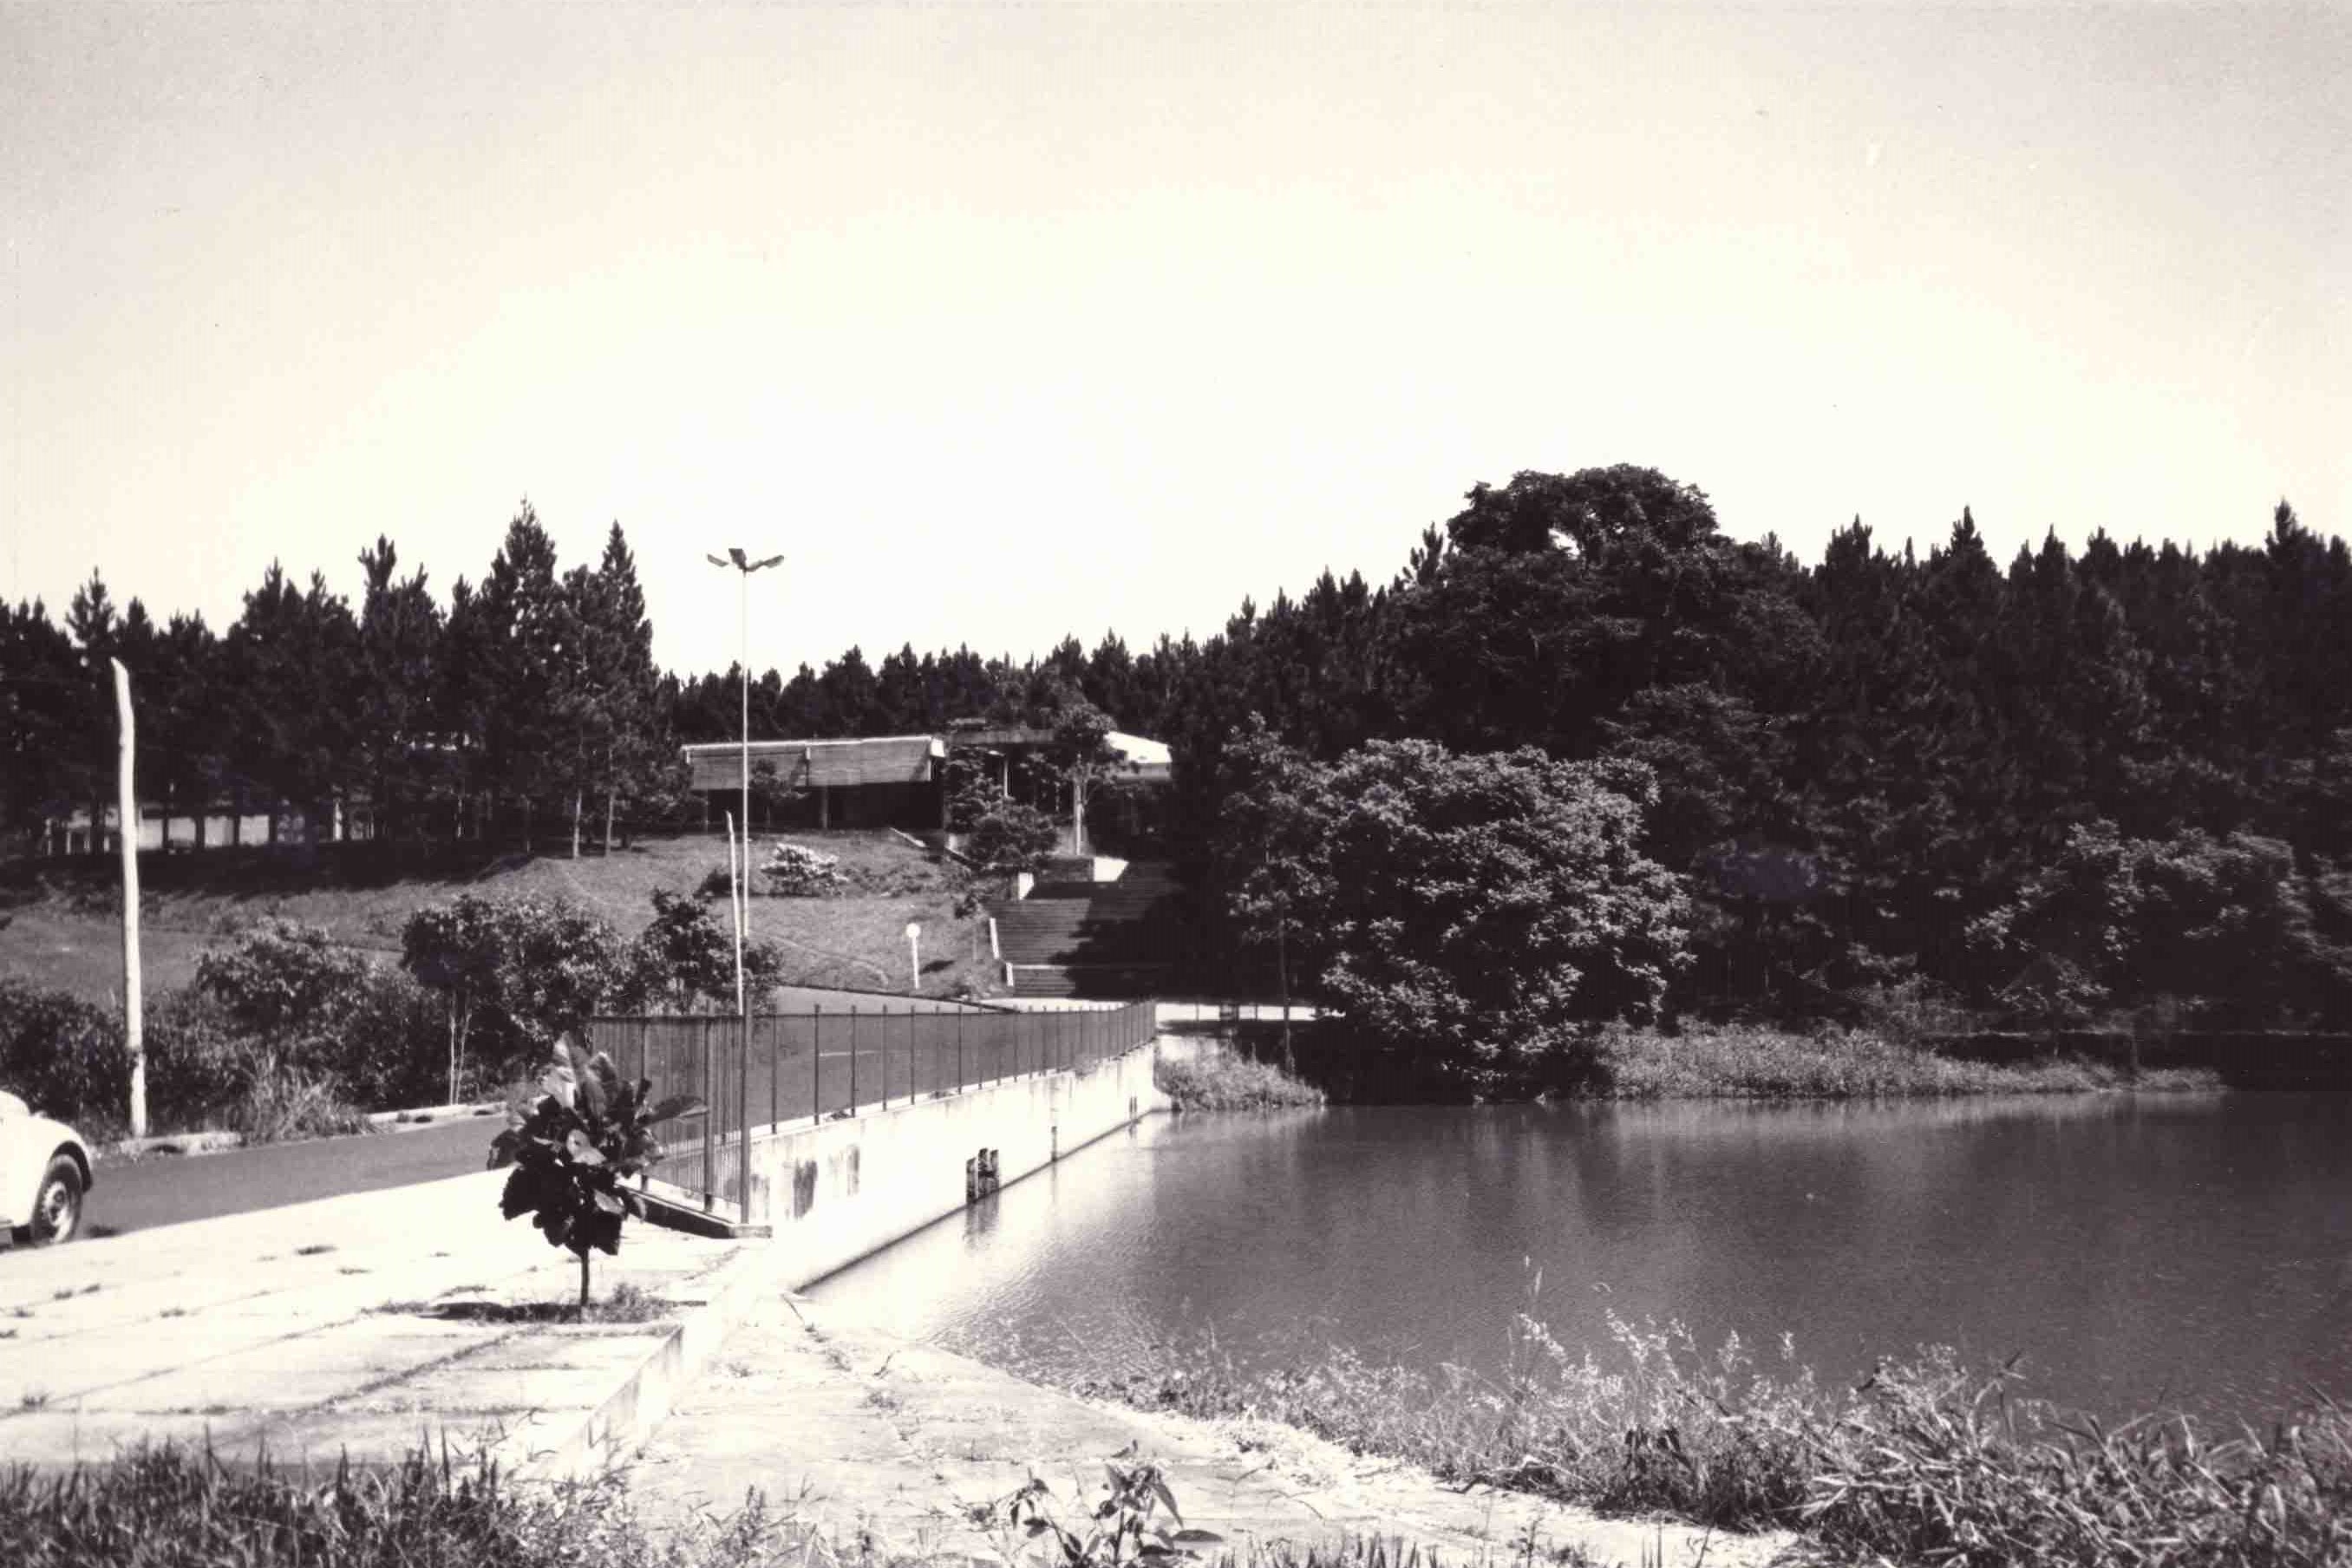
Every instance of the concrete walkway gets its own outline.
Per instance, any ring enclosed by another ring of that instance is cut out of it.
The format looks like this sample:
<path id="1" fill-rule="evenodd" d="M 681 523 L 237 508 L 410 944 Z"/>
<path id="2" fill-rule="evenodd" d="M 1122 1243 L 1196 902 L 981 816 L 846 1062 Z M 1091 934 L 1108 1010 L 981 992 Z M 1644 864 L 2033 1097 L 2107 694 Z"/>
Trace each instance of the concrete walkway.
<path id="1" fill-rule="evenodd" d="M 1287 1427 L 1265 1423 L 1208 1423 L 1080 1401 L 959 1356 L 830 1317 L 802 1297 L 770 1297 L 761 1303 L 625 1473 L 640 1513 L 656 1525 L 734 1512 L 757 1488 L 772 1507 L 845 1538 L 862 1534 L 889 1548 L 993 1556 L 994 1536 L 973 1511 L 1007 1498 L 1034 1473 L 1052 1486 L 1061 1518 L 1078 1528 L 1103 1489 L 1102 1460 L 1126 1455 L 1161 1464 L 1189 1526 L 1213 1531 L 1237 1549 L 1245 1539 L 1307 1544 L 1349 1534 L 1403 1537 L 1456 1563 L 1578 1548 L 1597 1564 L 1762 1564 L 1787 1542 L 1783 1539 L 1731 1537 L 1678 1526 L 1609 1520 L 1513 1493 L 1452 1489 L 1408 1466 L 1359 1458 Z"/>
<path id="2" fill-rule="evenodd" d="M 54 1248 L 0 1253 L 0 1458 L 55 1466 L 105 1458 L 139 1438 L 211 1444 L 225 1459 L 246 1459 L 263 1450 L 286 1462 L 395 1459 L 423 1441 L 495 1450 L 508 1468 L 544 1472 L 592 1466 L 597 1448 L 642 1436 L 737 1314 L 704 1309 L 748 1300 L 763 1260 L 758 1250 L 631 1224 L 617 1259 L 597 1257 L 593 1279 L 599 1301 L 628 1287 L 646 1298 L 642 1321 L 576 1324 L 516 1318 L 502 1309 L 576 1300 L 577 1262 L 543 1243 L 526 1220 L 503 1222 L 496 1205 L 504 1173 L 479 1173 L 395 1189 L 330 1198 Z"/>

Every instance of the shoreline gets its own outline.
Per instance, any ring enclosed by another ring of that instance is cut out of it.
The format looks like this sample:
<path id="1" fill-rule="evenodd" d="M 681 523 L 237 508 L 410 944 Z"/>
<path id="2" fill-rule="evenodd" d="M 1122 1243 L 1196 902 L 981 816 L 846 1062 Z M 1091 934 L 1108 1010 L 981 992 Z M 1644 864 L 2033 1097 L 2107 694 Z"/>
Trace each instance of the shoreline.
<path id="1" fill-rule="evenodd" d="M 1793 1359 L 1769 1373 L 1727 1349 L 1710 1353 L 1672 1330 L 1619 1328 L 1620 1365 L 1567 1352 L 1538 1322 L 1522 1316 L 1516 1335 L 1529 1358 L 1498 1384 L 1450 1369 L 1445 1378 L 1369 1363 L 1336 1346 L 1321 1363 L 1253 1375 L 1197 1345 L 1152 1373 L 1066 1384 L 1074 1397 L 1234 1433 L 1257 1445 L 1275 1430 L 1359 1459 L 1386 1459 L 1450 1491 L 1489 1489 L 1622 1521 L 1715 1531 L 1717 1546 L 1768 1547 L 1773 1561 L 1996 1562 L 2238 1561 L 2332 1565 L 2352 1548 L 2352 1411 L 2326 1404 L 2233 1438 L 2219 1436 L 2221 1424 L 2147 1414 L 2104 1427 L 2055 1405 L 2008 1394 L 2001 1373 L 1973 1373 L 1948 1347 L 1926 1347 L 1910 1362 L 1885 1363 L 1855 1390 L 1831 1392 Z M 1007 1368 L 1007 1374 L 1053 1388 L 1066 1385 Z"/>
<path id="2" fill-rule="evenodd" d="M 1263 1036 L 1234 1040 L 1172 1032 L 1162 1037 L 1185 1040 L 1186 1071 L 1198 1075 L 1224 1061 L 1236 1080 L 1246 1073 L 1292 1079 L 1303 1093 L 1252 1092 L 1237 1080 L 1228 1092 L 1205 1094 L 1200 1103 L 1222 1109 L 1299 1104 L 1494 1104 L 1738 1100 L 1768 1102 L 1925 1100 L 2113 1092 L 2198 1093 L 2234 1088 L 2217 1068 L 2163 1065 L 2139 1068 L 2075 1055 L 2003 1063 L 1950 1055 L 1862 1030 L 1807 1033 L 1738 1026 L 1694 1026 L 1675 1035 L 1612 1025 L 1567 1049 L 1535 1059 L 1493 1057 L 1474 1070 L 1439 1061 L 1360 1050 L 1335 1034 L 1299 1032 L 1294 1043 L 1295 1073 L 1275 1067 Z"/>

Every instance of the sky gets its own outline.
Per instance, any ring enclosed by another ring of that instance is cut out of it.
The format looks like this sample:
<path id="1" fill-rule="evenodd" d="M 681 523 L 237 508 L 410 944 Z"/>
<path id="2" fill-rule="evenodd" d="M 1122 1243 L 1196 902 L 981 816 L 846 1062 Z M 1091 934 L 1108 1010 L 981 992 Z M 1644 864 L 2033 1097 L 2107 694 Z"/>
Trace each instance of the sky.
<path id="1" fill-rule="evenodd" d="M 359 551 L 382 533 L 436 591 L 481 574 L 526 496 L 569 564 L 593 559 L 616 519 L 635 549 L 664 666 L 723 669 L 740 648 L 736 585 L 703 558 L 732 543 L 788 560 L 752 582 L 751 666 L 820 665 L 850 645 L 1042 654 L 1063 636 L 1213 634 L 1242 601 L 1355 569 L 1381 583 L 1475 482 L 1631 461 L 1703 488 L 1735 538 L 1778 537 L 1805 560 L 1857 514 L 1886 542 L 1936 543 L 1968 504 L 2000 561 L 2042 536 L 2256 541 L 2283 495 L 2323 533 L 2352 529 L 2352 8 L 2257 5 L 269 5 L 0 1 L 1 596 L 63 604 L 95 568 L 118 597 L 228 625 L 271 560 L 356 597 Z"/>

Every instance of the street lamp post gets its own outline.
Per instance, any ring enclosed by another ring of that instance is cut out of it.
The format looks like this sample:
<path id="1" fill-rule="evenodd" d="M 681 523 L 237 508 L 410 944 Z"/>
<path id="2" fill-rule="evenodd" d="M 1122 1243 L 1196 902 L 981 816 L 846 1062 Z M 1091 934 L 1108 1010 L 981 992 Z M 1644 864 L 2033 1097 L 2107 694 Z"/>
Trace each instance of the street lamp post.
<path id="1" fill-rule="evenodd" d="M 748 924 L 750 825 L 750 775 L 748 741 L 748 695 L 750 673 L 748 633 L 748 579 L 753 572 L 780 564 L 784 558 L 781 553 L 752 563 L 740 547 L 730 547 L 726 558 L 707 553 L 709 563 L 723 569 L 731 565 L 739 571 L 739 630 L 741 647 L 739 672 L 740 697 L 740 775 L 742 868 L 736 904 L 736 971 L 739 1015 L 748 1016 L 743 957 Z"/>

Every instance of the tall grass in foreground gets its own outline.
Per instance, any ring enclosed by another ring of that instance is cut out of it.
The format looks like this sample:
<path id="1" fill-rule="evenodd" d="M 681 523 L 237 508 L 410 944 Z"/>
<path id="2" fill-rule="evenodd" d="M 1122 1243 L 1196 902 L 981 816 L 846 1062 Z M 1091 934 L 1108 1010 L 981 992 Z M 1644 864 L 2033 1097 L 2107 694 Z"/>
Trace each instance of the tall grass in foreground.
<path id="1" fill-rule="evenodd" d="M 1830 1559 L 1946 1564 L 2214 1564 L 2301 1568 L 2352 1563 L 2352 1415 L 2331 1405 L 2298 1424 L 2214 1443 L 2187 1419 L 2144 1419 L 2110 1431 L 2011 1394 L 2005 1373 L 1973 1374 L 1947 1349 L 1882 1368 L 1855 1391 L 1822 1389 L 1785 1337 L 1766 1366 L 1737 1337 L 1707 1354 L 1679 1324 L 1637 1326 L 1613 1319 L 1607 1352 L 1567 1351 L 1529 1311 L 1517 1317 L 1510 1365 L 1499 1382 L 1449 1366 L 1438 1374 L 1370 1363 L 1342 1347 L 1307 1365 L 1252 1375 L 1214 1356 L 1093 1388 L 1136 1404 L 1212 1418 L 1246 1415 L 1290 1424 L 1360 1452 L 1405 1458 L 1454 1483 L 1482 1482 L 1623 1513 L 1663 1513 L 1732 1530 L 1792 1529 Z"/>
<path id="2" fill-rule="evenodd" d="M 1011 1568 L 1138 1568 L 1140 1562 L 1230 1568 L 1442 1568 L 1437 1559 L 1393 1540 L 1357 1537 L 1310 1548 L 1246 1542 L 1238 1553 L 1182 1551 L 1152 1559 L 1098 1542 L 1072 1560 L 1047 1541 L 1007 1530 L 997 1552 L 897 1548 L 863 1530 L 841 1536 L 771 1510 L 756 1490 L 736 1512 L 656 1534 L 636 1519 L 623 1486 L 614 1481 L 514 1488 L 486 1462 L 419 1453 L 387 1469 L 338 1467 L 323 1479 L 287 1468 L 222 1466 L 212 1454 L 163 1446 L 133 1449 L 117 1461 L 49 1476 L 22 1466 L 0 1474 L 0 1561 L 15 1568 L 964 1568 L 986 1559 Z M 1577 1568 L 1584 1557 L 1538 1550 L 1532 1540 L 1492 1561 L 1532 1568 Z M 956 1499 L 941 1491 L 942 1511 L 957 1511 Z"/>
<path id="3" fill-rule="evenodd" d="M 1746 1026 L 1698 1026 L 1675 1036 L 1613 1026 L 1598 1038 L 1593 1089 L 1603 1097 L 1630 1099 L 1682 1098 L 1833 1099 L 1949 1096 L 1996 1093 L 2062 1093 L 2122 1088 L 2176 1090 L 2221 1087 L 2217 1074 L 2199 1069 L 2162 1068 L 2133 1075 L 2122 1068 L 2079 1058 L 2057 1058 L 2016 1064 L 1997 1064 L 1949 1058 L 1861 1031 L 1799 1034 Z"/>
<path id="4" fill-rule="evenodd" d="M 1326 1093 L 1276 1067 L 1232 1051 L 1203 1046 L 1200 1055 L 1189 1059 L 1160 1058 L 1154 1063 L 1155 1084 L 1173 1100 L 1178 1110 L 1231 1110 L 1321 1106 L 1326 1103 Z"/>

